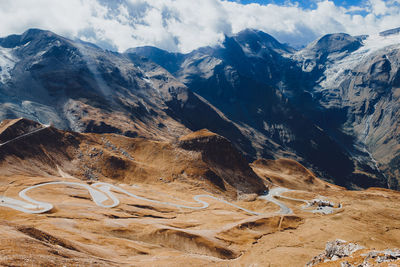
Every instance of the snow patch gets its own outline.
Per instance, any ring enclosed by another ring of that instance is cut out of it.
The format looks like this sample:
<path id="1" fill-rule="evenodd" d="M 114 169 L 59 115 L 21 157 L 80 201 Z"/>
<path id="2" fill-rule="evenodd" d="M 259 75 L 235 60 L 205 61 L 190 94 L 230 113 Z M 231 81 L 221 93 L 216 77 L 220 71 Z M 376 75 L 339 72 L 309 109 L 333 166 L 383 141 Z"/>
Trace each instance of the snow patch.
<path id="1" fill-rule="evenodd" d="M 14 70 L 15 65 L 18 60 L 17 59 L 13 54 L 12 51 L 14 49 L 4 48 L 0 47 L 0 83 L 5 83 L 12 78 L 10 73 L 13 68 Z"/>
<path id="2" fill-rule="evenodd" d="M 325 79 L 319 85 L 324 89 L 332 89 L 336 88 L 343 76 L 349 71 L 353 69 L 364 60 L 379 50 L 383 49 L 390 46 L 395 46 L 400 49 L 400 34 L 386 36 L 382 36 L 378 35 L 371 35 L 363 42 L 363 46 L 357 50 L 347 56 L 343 53 L 339 53 L 331 55 L 329 59 L 333 59 L 334 64 L 328 64 L 326 69 L 324 73 Z"/>

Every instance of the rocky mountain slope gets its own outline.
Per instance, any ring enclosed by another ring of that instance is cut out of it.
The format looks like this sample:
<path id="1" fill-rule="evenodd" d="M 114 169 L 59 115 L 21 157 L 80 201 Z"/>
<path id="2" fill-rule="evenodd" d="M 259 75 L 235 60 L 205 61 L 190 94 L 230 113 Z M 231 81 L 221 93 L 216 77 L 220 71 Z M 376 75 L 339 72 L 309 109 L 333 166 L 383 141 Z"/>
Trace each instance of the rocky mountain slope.
<path id="1" fill-rule="evenodd" d="M 396 30 L 391 30 L 378 35 L 353 37 L 345 34 L 337 34 L 326 36 L 311 44 L 302 51 L 298 52 L 295 57 L 300 63 L 304 71 L 315 77 L 315 83 L 309 91 L 317 102 L 327 111 L 321 119 L 329 122 L 323 124 L 325 128 L 331 128 L 330 123 L 335 120 L 339 123 L 336 127 L 349 136 L 353 137 L 352 147 L 360 151 L 352 154 L 356 157 L 360 157 L 363 153 L 369 156 L 360 161 L 373 167 L 374 165 L 381 170 L 390 187 L 397 188 L 398 177 L 396 163 L 399 151 L 398 126 L 399 117 L 398 110 L 398 85 L 400 36 Z M 325 43 L 337 43 L 337 47 L 327 47 Z M 340 139 L 340 135 L 334 134 Z"/>
<path id="2" fill-rule="evenodd" d="M 132 137 L 136 136 L 163 141 L 177 140 L 182 135 L 205 128 L 227 138 L 250 161 L 260 158 L 276 159 L 283 157 L 297 160 L 326 180 L 350 188 L 377 186 L 396 188 L 399 175 L 397 168 L 398 147 L 396 89 L 398 69 L 396 52 L 399 36 L 395 30 L 373 37 L 362 36 L 354 37 L 344 34 L 331 34 L 317 40 L 299 52 L 277 41 L 272 36 L 259 31 L 247 30 L 226 39 L 220 46 L 200 48 L 188 54 L 169 53 L 153 47 L 133 48 L 122 54 L 103 50 L 91 44 L 67 39 L 47 31 L 29 30 L 21 35 L 13 35 L 0 39 L 1 80 L 0 85 L 0 119 L 24 117 L 79 132 L 116 133 Z"/>
<path id="3" fill-rule="evenodd" d="M 213 107 L 201 99 L 159 66 L 148 62 L 135 61 L 120 54 L 103 50 L 91 44 L 78 41 L 74 42 L 50 32 L 32 29 L 21 35 L 14 35 L 0 39 L 1 60 L 9 62 L 2 66 L 2 81 L 0 85 L 1 118 L 11 118 L 24 117 L 44 123 L 50 123 L 58 127 L 82 132 L 121 133 L 127 136 L 140 136 L 154 139 L 171 140 L 191 131 L 190 129 L 200 130 L 207 124 L 212 131 L 212 123 L 221 125 L 221 132 L 229 131 L 231 136 L 240 138 L 241 134 L 232 124 Z"/>
<path id="4" fill-rule="evenodd" d="M 237 193 L 261 193 L 267 190 L 265 183 L 255 174 L 238 150 L 225 138 L 210 132 L 200 131 L 182 137 L 179 143 L 173 144 L 168 142 L 156 141 L 141 138 L 131 139 L 112 134 L 108 135 L 81 134 L 74 132 L 65 132 L 53 127 L 47 127 L 26 119 L 4 120 L 0 125 L 0 140 L 1 144 L 0 157 L 0 168 L 2 175 L 17 174 L 40 176 L 59 175 L 60 170 L 82 179 L 95 180 L 108 178 L 131 183 L 140 181 L 150 184 L 155 181 L 171 182 L 176 180 L 198 185 L 213 192 L 219 192 L 237 198 Z"/>
<path id="5" fill-rule="evenodd" d="M 347 186 L 367 186 L 373 184 L 397 188 L 398 174 L 398 123 L 399 119 L 397 98 L 399 63 L 398 65 L 400 38 L 398 31 L 393 30 L 374 36 L 351 36 L 347 34 L 330 34 L 320 38 L 298 52 L 279 43 L 269 35 L 255 30 L 246 30 L 233 37 L 227 37 L 221 46 L 201 48 L 188 54 L 171 54 L 152 47 L 144 47 L 127 50 L 128 53 L 136 53 L 153 60 L 167 69 L 183 83 L 221 110 L 233 121 L 255 132 L 253 139 L 258 141 L 260 156 L 270 157 L 262 151 L 269 150 L 262 140 L 272 139 L 281 149 L 293 153 L 293 157 L 312 169 L 321 176 L 332 179 L 335 183 Z"/>

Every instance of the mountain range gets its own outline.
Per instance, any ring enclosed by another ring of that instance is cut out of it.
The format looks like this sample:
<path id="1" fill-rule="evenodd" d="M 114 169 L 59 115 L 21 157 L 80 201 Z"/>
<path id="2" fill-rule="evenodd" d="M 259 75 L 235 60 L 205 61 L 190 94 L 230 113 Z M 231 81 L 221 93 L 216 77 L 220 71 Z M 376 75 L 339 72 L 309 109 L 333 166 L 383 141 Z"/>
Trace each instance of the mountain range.
<path id="1" fill-rule="evenodd" d="M 372 36 L 352 36 L 342 33 L 325 35 L 301 50 L 296 50 L 278 41 L 264 32 L 249 29 L 232 36 L 226 36 L 222 43 L 211 47 L 203 47 L 186 54 L 172 53 L 150 46 L 132 48 L 122 53 L 104 50 L 91 43 L 65 38 L 49 31 L 30 29 L 20 35 L 11 35 L 0 39 L 0 120 L 23 117 L 62 129 L 77 132 L 110 133 L 176 143 L 181 136 L 203 129 L 207 129 L 229 140 L 243 155 L 248 162 L 261 158 L 271 159 L 290 158 L 298 161 L 325 180 L 351 189 L 366 188 L 373 186 L 399 189 L 400 133 L 400 36 L 398 28 Z"/>
<path id="2" fill-rule="evenodd" d="M 392 266 L 400 262 L 400 234 L 400 195 L 399 188 L 399 121 L 400 73 L 399 69 L 400 29 L 392 29 L 373 36 L 352 36 L 342 33 L 325 35 L 299 51 L 283 44 L 264 32 L 249 29 L 225 38 L 219 45 L 197 49 L 187 54 L 173 53 L 149 46 L 132 48 L 122 53 L 105 50 L 91 43 L 65 38 L 49 31 L 31 29 L 20 35 L 11 35 L 0 40 L 0 266 L 187 266 L 325 266 Z"/>

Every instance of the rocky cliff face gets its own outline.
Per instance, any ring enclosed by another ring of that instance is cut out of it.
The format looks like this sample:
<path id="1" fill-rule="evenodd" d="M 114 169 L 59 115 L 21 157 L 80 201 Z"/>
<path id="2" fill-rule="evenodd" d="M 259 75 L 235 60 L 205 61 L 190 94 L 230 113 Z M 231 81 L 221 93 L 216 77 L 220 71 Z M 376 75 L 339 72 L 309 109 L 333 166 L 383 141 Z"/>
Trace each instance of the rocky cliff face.
<path id="1" fill-rule="evenodd" d="M 358 106 L 353 103 L 341 105 L 348 102 L 340 91 L 340 84 L 346 85 L 345 79 L 352 80 L 352 77 L 336 75 L 343 67 L 336 67 L 339 62 L 348 62 L 350 57 L 355 62 L 365 48 L 366 36 L 355 37 L 345 34 L 332 34 L 324 36 L 302 50 L 297 52 L 278 42 L 273 37 L 258 31 L 246 30 L 233 37 L 227 37 L 221 46 L 202 48 L 185 55 L 163 53 L 158 49 L 148 47 L 132 49 L 127 51 L 148 57 L 166 68 L 183 83 L 223 112 L 226 116 L 249 132 L 255 151 L 248 154 L 266 158 L 292 157 L 311 168 L 319 175 L 348 187 L 367 187 L 373 185 L 386 186 L 387 178 L 366 149 L 358 140 L 362 133 L 349 130 L 346 126 L 352 111 L 348 108 Z M 373 78 L 364 78 L 373 83 Z"/>
<path id="2" fill-rule="evenodd" d="M 334 136 L 349 147 L 354 158 L 358 158 L 360 163 L 374 169 L 379 169 L 390 187 L 396 189 L 398 185 L 398 173 L 399 139 L 398 130 L 399 112 L 398 89 L 399 85 L 398 78 L 400 67 L 399 63 L 400 35 L 394 30 L 379 35 L 371 36 L 353 37 L 347 36 L 347 42 L 339 41 L 345 48 L 333 50 L 326 48 L 322 51 L 327 55 L 322 61 L 318 56 L 311 56 L 310 51 L 319 51 L 320 47 L 317 41 L 304 50 L 297 53 L 295 57 L 302 65 L 303 69 L 312 77 L 316 77 L 311 92 L 316 103 L 323 108 L 324 118 L 318 119 L 323 128 L 330 129 Z M 344 134 L 354 139 L 349 143 L 345 142 Z M 307 65 L 310 59 L 314 57 L 314 65 Z"/>

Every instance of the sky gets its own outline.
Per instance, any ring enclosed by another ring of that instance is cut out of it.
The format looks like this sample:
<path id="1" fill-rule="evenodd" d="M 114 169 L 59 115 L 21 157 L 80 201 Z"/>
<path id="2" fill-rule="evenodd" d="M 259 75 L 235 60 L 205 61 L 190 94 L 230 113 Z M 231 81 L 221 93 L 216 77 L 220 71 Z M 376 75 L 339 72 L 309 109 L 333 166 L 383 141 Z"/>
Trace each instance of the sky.
<path id="1" fill-rule="evenodd" d="M 279 0 L 34 0 L 0 0 L 0 36 L 6 36 L 10 34 L 19 34 L 30 28 L 38 28 L 48 30 L 72 39 L 78 38 L 98 45 L 106 49 L 122 52 L 131 47 L 150 45 L 170 51 L 186 53 L 202 46 L 221 44 L 226 35 L 231 36 L 247 28 L 261 30 L 272 35 L 279 41 L 299 48 L 325 34 L 339 32 L 345 32 L 353 35 L 374 34 L 384 30 L 400 27 L 400 0 L 315 0 L 301 1 Z"/>

